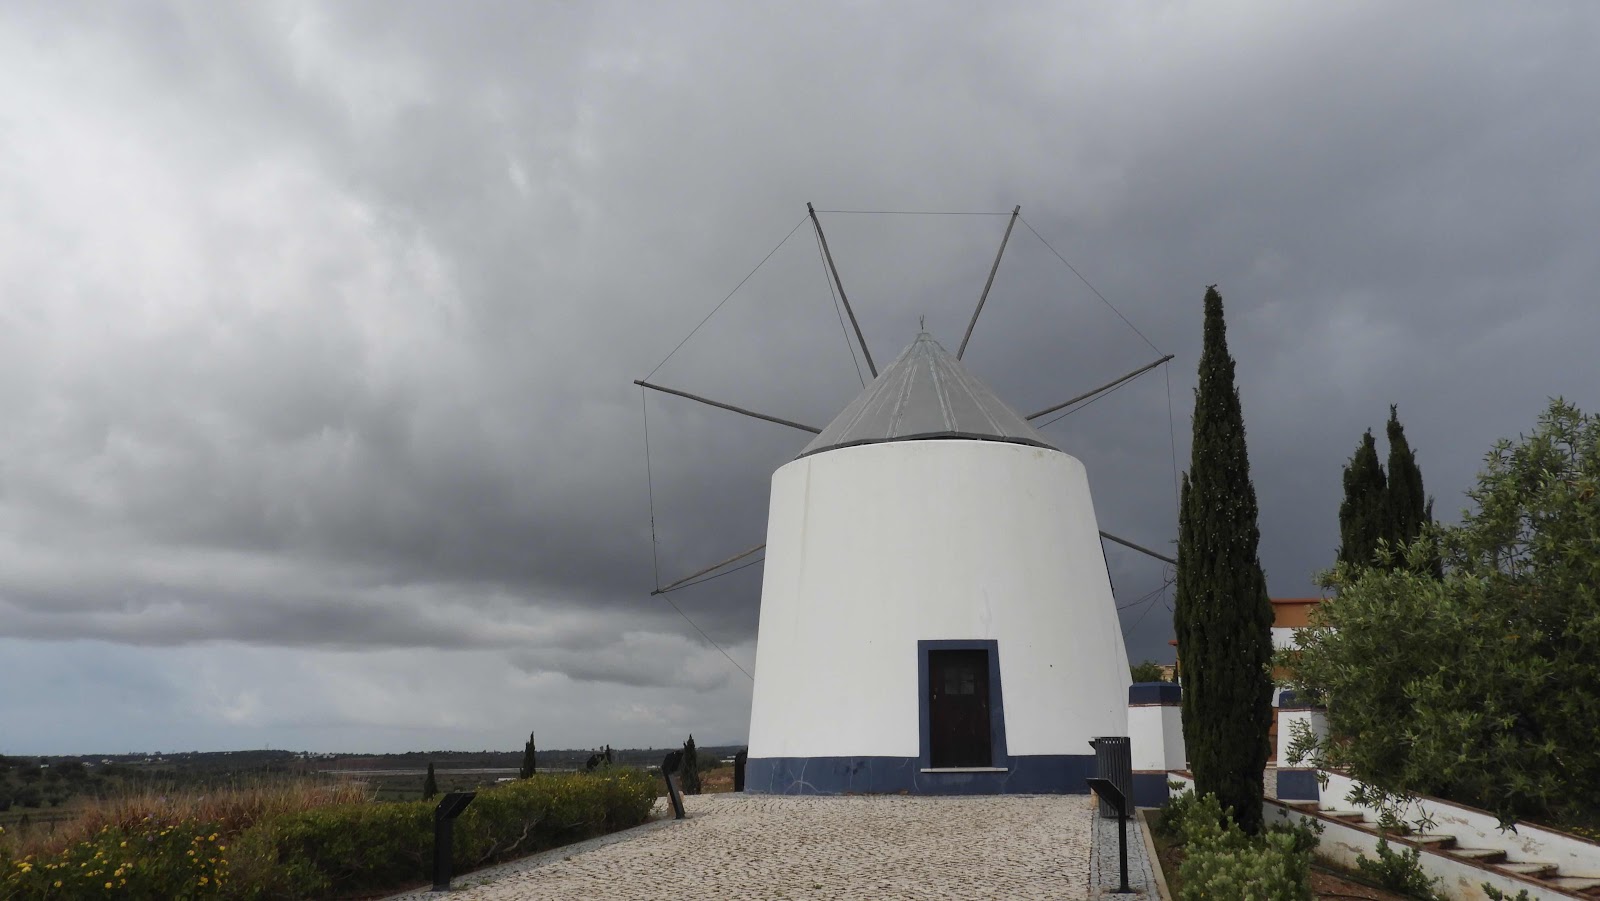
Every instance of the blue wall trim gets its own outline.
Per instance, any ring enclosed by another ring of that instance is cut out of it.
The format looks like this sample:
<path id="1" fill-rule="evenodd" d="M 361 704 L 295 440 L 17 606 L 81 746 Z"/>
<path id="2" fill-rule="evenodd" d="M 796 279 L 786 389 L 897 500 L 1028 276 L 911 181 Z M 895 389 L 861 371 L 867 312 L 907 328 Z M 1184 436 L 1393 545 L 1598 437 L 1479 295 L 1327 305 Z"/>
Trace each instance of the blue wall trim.
<path id="1" fill-rule="evenodd" d="M 1165 804 L 1170 795 L 1170 790 L 1167 783 L 1169 777 L 1166 772 L 1134 772 L 1132 776 L 1132 790 L 1134 807 L 1159 807 Z"/>
<path id="2" fill-rule="evenodd" d="M 1131 684 L 1128 690 L 1128 704 L 1133 705 L 1148 705 L 1175 706 L 1181 704 L 1181 689 L 1178 684 L 1166 682 L 1143 682 Z"/>
<path id="3" fill-rule="evenodd" d="M 1008 773 L 922 773 L 919 759 L 907 757 L 868 757 L 748 758 L 746 773 L 747 793 L 820 795 L 909 793 L 921 794 L 1088 794 L 1087 779 L 1097 774 L 1094 754 L 1078 755 L 1010 755 Z"/>
<path id="4" fill-rule="evenodd" d="M 930 766 L 929 651 L 954 650 L 984 650 L 988 652 L 989 679 L 989 708 L 991 724 L 991 766 L 1006 767 L 1010 765 L 1007 751 L 998 647 L 997 640 L 990 639 L 958 640 L 919 640 L 917 644 L 919 731 L 919 748 L 918 769 Z"/>
<path id="5" fill-rule="evenodd" d="M 1319 800 L 1320 786 L 1315 769 L 1279 769 L 1277 773 L 1277 797 L 1281 800 Z"/>

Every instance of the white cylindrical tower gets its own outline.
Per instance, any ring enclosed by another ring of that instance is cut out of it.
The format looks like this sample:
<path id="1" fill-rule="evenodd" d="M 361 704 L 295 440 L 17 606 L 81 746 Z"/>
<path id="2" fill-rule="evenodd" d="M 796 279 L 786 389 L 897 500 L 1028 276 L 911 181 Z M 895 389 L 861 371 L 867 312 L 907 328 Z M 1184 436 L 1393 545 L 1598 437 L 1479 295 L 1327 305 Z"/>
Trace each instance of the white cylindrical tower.
<path id="1" fill-rule="evenodd" d="M 773 475 L 746 782 L 749 791 L 781 793 L 892 792 L 1084 792 L 1095 767 L 1090 738 L 1127 734 L 1128 667 L 1084 466 L 1053 447 L 924 334 L 797 458 Z"/>

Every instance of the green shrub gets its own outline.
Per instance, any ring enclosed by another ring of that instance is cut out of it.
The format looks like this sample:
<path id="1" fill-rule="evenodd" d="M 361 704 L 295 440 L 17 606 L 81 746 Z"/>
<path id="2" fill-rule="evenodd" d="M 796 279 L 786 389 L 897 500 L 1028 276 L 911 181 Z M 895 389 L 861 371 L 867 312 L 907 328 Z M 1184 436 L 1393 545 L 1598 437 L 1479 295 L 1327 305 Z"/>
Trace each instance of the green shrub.
<path id="1" fill-rule="evenodd" d="M 1293 835 L 1280 832 L 1269 833 L 1253 842 L 1234 826 L 1230 833 L 1239 835 L 1241 842 L 1226 841 L 1213 846 L 1189 847 L 1180 869 L 1181 899 L 1188 901 L 1235 899 L 1239 901 L 1311 901 L 1308 855 L 1295 852 Z"/>
<path id="2" fill-rule="evenodd" d="M 0 859 L 0 900 L 9 901 L 103 897 L 141 901 L 162 901 L 216 897 L 230 876 L 226 839 L 213 824 L 190 820 L 163 822 L 149 818 L 131 827 L 105 827 L 90 838 L 53 853 L 28 855 L 14 859 Z"/>
<path id="3" fill-rule="evenodd" d="M 1291 839 L 1295 852 L 1310 856 L 1319 845 L 1321 836 L 1325 830 L 1323 825 L 1316 820 L 1302 819 L 1294 825 L 1280 823 L 1268 827 L 1271 833 L 1288 835 Z"/>
<path id="4" fill-rule="evenodd" d="M 1359 871 L 1364 875 L 1378 882 L 1382 887 L 1427 901 L 1437 898 L 1434 888 L 1437 879 L 1427 875 L 1420 866 L 1420 851 L 1415 848 L 1409 848 L 1402 852 L 1396 852 L 1389 845 L 1385 837 L 1380 837 L 1377 847 L 1377 861 L 1360 854 L 1357 861 Z"/>
<path id="5" fill-rule="evenodd" d="M 1311 901 L 1309 877 L 1310 854 L 1317 841 L 1315 832 L 1307 827 L 1275 829 L 1257 838 L 1244 834 L 1212 793 L 1197 798 L 1188 790 L 1170 799 L 1164 810 L 1161 827 L 1170 835 L 1179 836 L 1186 852 L 1179 870 L 1182 901 L 1209 899 L 1239 899 L 1243 901 Z"/>
<path id="6" fill-rule="evenodd" d="M 1184 789 L 1175 794 L 1170 794 L 1160 809 L 1160 814 L 1153 828 L 1164 837 L 1175 842 L 1182 842 L 1182 825 L 1196 801 L 1196 797 L 1192 789 Z M 1168 784 L 1170 789 L 1181 789 L 1186 784 L 1172 779 Z"/>
<path id="7" fill-rule="evenodd" d="M 429 878 L 433 803 L 415 802 L 345 804 L 307 812 L 260 824 L 249 832 L 260 830 L 271 835 L 277 864 L 297 871 L 295 882 L 305 886 L 313 895 L 380 888 Z"/>
<path id="8" fill-rule="evenodd" d="M 231 895 L 243 899 L 313 896 L 379 890 L 427 880 L 430 875 L 434 803 L 419 801 L 335 806 L 262 822 L 241 836 L 239 843 L 248 853 L 239 864 L 253 874 L 247 885 L 242 877 Z M 454 824 L 452 851 L 453 867 L 459 872 L 634 826 L 647 820 L 655 799 L 655 782 L 639 771 L 609 767 L 591 774 L 541 774 L 481 791 Z"/>

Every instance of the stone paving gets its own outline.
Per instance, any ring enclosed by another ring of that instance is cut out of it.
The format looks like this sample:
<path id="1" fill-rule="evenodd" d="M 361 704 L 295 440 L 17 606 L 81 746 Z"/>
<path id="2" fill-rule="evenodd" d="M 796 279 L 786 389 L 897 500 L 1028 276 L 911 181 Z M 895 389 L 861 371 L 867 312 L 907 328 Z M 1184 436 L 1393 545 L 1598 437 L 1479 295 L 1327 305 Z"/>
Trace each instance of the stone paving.
<path id="1" fill-rule="evenodd" d="M 1097 812 L 1094 821 L 1094 843 L 1090 861 L 1089 885 L 1091 898 L 1122 899 L 1159 898 L 1153 871 L 1153 863 L 1146 849 L 1142 828 L 1137 818 L 1130 818 L 1127 823 L 1127 843 L 1129 884 L 1136 894 L 1117 894 L 1121 873 L 1117 817 L 1101 817 Z"/>
<path id="2" fill-rule="evenodd" d="M 533 901 L 537 899 L 595 899 L 599 901 L 705 899 L 1083 899 L 1091 897 L 1090 873 L 1095 814 L 1088 796 L 1024 796 L 942 797 L 912 796 L 792 797 L 762 795 L 720 794 L 687 797 L 687 821 L 658 821 L 625 833 L 561 849 L 457 878 L 451 897 L 463 901 Z M 1110 831 L 1112 887 L 1116 884 L 1115 830 Z M 1130 830 L 1130 852 L 1138 837 Z"/>

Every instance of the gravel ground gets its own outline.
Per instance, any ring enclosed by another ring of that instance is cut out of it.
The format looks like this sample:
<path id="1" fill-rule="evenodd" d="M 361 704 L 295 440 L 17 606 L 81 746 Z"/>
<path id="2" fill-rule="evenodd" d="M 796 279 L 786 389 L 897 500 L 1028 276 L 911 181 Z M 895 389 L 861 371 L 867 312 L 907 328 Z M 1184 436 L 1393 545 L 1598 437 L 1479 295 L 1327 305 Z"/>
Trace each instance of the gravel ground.
<path id="1" fill-rule="evenodd" d="M 1094 837 L 1094 811 L 1087 796 L 1020 796 L 946 797 L 904 796 L 796 797 L 725 794 L 687 797 L 688 820 L 655 822 L 625 833 L 562 849 L 457 878 L 451 897 L 465 901 L 676 899 L 1084 899 L 1090 897 L 1090 860 Z M 397 897 L 425 899 L 427 892 Z"/>

